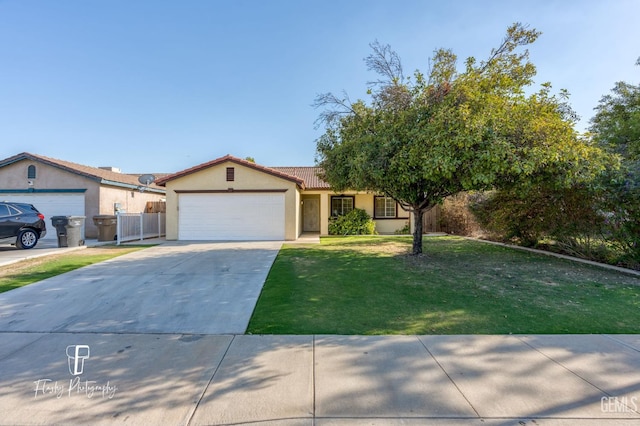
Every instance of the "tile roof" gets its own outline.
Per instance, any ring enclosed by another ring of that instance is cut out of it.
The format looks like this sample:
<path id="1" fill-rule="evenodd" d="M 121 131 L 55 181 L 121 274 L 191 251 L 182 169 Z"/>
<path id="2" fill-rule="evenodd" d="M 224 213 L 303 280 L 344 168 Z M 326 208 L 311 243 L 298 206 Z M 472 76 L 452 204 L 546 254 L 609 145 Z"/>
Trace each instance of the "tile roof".
<path id="1" fill-rule="evenodd" d="M 163 186 L 168 181 L 226 161 L 230 161 L 256 169 L 295 182 L 306 189 L 329 189 L 330 185 L 317 176 L 322 168 L 311 166 L 287 167 L 266 167 L 229 155 L 222 157 L 173 174 L 161 173 L 155 173 L 157 181 L 149 187 L 159 190 L 164 190 Z M 38 161 L 100 182 L 105 181 L 116 182 L 139 187 L 138 177 L 142 174 L 126 174 L 84 165 L 40 155 L 24 152 L 0 161 L 0 167 L 24 160 Z"/>
<path id="2" fill-rule="evenodd" d="M 205 163 L 203 163 L 195 166 L 175 173 L 164 177 L 155 181 L 159 185 L 164 186 L 167 182 L 190 174 L 228 161 L 241 165 L 279 177 L 283 179 L 289 180 L 294 182 L 298 185 L 303 188 L 305 187 L 305 181 L 300 177 L 283 172 L 275 168 L 271 168 L 259 165 L 255 163 L 229 155 L 227 155 Z"/>
<path id="3" fill-rule="evenodd" d="M 329 189 L 330 185 L 319 177 L 318 174 L 321 170 L 321 167 L 308 166 L 303 167 L 272 167 L 270 168 L 301 179 L 304 181 L 306 189 Z"/>
<path id="4" fill-rule="evenodd" d="M 34 154 L 24 152 L 0 161 L 0 167 L 12 164 L 24 160 L 28 160 L 40 162 L 102 183 L 107 183 L 112 182 L 136 187 L 141 186 L 137 178 L 141 175 L 117 173 L 113 171 L 101 169 L 96 167 L 87 166 L 71 162 Z M 165 190 L 155 184 L 152 184 L 148 187 L 154 190 L 163 192 Z"/>

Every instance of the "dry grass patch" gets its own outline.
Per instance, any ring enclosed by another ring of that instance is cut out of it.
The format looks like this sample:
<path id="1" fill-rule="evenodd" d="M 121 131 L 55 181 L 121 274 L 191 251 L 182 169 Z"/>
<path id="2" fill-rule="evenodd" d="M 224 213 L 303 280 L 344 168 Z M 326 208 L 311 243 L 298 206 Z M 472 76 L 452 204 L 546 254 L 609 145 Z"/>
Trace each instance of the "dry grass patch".
<path id="1" fill-rule="evenodd" d="M 353 248 L 361 253 L 370 254 L 376 254 L 382 256 L 388 256 L 411 255 L 411 250 L 404 241 L 384 241 L 379 244 L 371 245 L 364 245 L 355 247 Z"/>

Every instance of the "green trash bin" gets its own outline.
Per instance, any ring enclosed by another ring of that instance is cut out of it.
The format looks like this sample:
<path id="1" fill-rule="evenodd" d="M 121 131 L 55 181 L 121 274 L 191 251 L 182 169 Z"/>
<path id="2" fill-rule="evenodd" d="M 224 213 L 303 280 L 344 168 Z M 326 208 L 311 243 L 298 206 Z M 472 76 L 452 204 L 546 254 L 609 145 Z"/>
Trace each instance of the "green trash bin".
<path id="1" fill-rule="evenodd" d="M 58 247 L 77 247 L 85 244 L 84 233 L 85 216 L 53 216 L 51 219 L 52 224 L 56 229 L 58 241 Z"/>
<path id="2" fill-rule="evenodd" d="M 117 229 L 117 217 L 114 215 L 98 215 L 93 217 L 94 224 L 98 229 L 98 241 L 113 241 L 116 239 Z"/>

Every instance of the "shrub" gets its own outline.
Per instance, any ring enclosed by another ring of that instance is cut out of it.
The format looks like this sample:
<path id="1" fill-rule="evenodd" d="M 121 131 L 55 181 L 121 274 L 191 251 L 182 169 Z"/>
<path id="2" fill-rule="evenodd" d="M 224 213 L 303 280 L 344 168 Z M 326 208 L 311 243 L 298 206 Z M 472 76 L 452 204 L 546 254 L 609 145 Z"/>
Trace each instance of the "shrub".
<path id="1" fill-rule="evenodd" d="M 483 238 L 547 250 L 634 269 L 640 269 L 640 188 L 637 180 L 611 172 L 595 184 L 586 185 L 576 184 L 567 188 L 555 187 L 551 184 L 532 184 L 496 191 L 480 192 L 467 195 L 465 200 L 457 196 L 446 200 L 443 209 L 443 223 L 449 233 L 456 229 L 465 229 L 466 221 L 465 203 L 479 225 Z"/>
<path id="2" fill-rule="evenodd" d="M 477 193 L 461 192 L 461 193 L 448 197 L 444 201 L 441 208 L 442 213 L 442 217 L 440 221 L 441 226 L 444 231 L 451 234 L 475 237 L 482 237 L 486 235 L 484 231 L 469 208 L 470 204 L 482 197 L 484 193 Z"/>
<path id="3" fill-rule="evenodd" d="M 332 219 L 329 224 L 329 235 L 371 235 L 375 234 L 375 224 L 369 215 L 362 209 L 353 209 L 352 211 L 345 215 Z"/>
<path id="4" fill-rule="evenodd" d="M 403 227 L 396 230 L 394 232 L 395 235 L 409 235 L 411 232 L 410 227 L 410 223 L 407 221 Z"/>
<path id="5" fill-rule="evenodd" d="M 608 179 L 605 183 L 606 190 L 603 197 L 602 210 L 606 212 L 605 228 L 608 233 L 608 238 L 620 253 L 616 263 L 624 266 L 640 270 L 640 160 L 634 167 L 627 167 L 618 172 L 616 176 L 607 175 Z"/>
<path id="6" fill-rule="evenodd" d="M 548 185 L 533 185 L 512 190 L 504 190 L 487 193 L 483 199 L 479 199 L 470 206 L 482 226 L 497 238 L 525 246 L 534 247 L 542 240 L 549 237 L 558 241 L 567 241 L 570 246 L 578 247 L 580 242 L 586 242 L 585 251 L 590 251 L 589 243 L 601 236 L 604 217 L 597 207 L 597 193 L 588 188 L 577 186 L 559 189 Z"/>

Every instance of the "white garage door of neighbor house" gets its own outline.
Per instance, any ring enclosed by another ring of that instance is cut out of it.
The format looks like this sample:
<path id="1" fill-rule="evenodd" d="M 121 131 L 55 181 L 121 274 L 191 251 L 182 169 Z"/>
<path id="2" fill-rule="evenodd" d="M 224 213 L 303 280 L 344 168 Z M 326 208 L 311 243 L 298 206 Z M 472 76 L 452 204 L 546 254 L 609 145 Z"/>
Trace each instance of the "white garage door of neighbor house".
<path id="1" fill-rule="evenodd" d="M 256 193 L 228 194 L 179 194 L 179 225 L 178 239 L 183 240 L 284 240 L 285 234 L 285 199 L 283 193 Z"/>
<path id="2" fill-rule="evenodd" d="M 45 221 L 47 228 L 47 232 L 44 239 L 49 240 L 56 240 L 57 236 L 56 231 L 51 222 L 51 216 L 85 216 L 85 198 L 84 194 L 0 194 L 1 201 L 9 201 L 33 204 L 45 217 Z"/>

